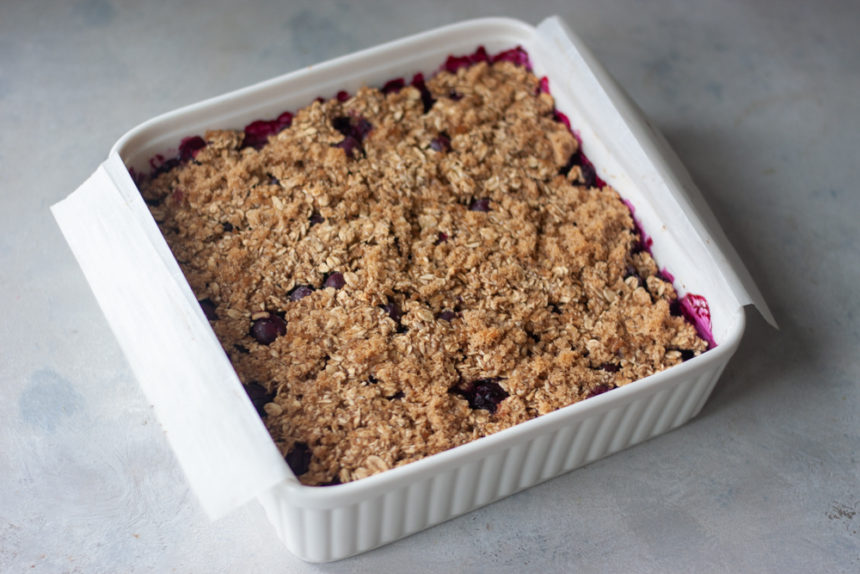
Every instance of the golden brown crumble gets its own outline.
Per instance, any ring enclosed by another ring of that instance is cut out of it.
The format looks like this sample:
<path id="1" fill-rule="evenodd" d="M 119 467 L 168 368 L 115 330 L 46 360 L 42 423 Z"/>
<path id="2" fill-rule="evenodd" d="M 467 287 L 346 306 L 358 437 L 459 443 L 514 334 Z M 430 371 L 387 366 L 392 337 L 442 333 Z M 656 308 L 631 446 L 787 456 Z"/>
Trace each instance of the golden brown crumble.
<path id="1" fill-rule="evenodd" d="M 635 249 L 639 239 L 629 210 L 611 187 L 589 187 L 579 165 L 560 175 L 579 143 L 555 117 L 552 96 L 538 92 L 538 79 L 522 67 L 500 61 L 437 74 L 426 83 L 436 101 L 426 114 L 419 89 L 409 86 L 390 94 L 364 87 L 346 101 L 317 101 L 297 113 L 290 127 L 271 138 L 263 148 L 242 147 L 242 131 L 210 131 L 195 158 L 142 184 L 142 193 L 199 300 L 207 301 L 212 326 L 244 384 L 271 393 L 263 417 L 280 450 L 310 463 L 300 480 L 310 485 L 354 480 L 437 453 L 655 373 L 708 348 L 691 325 L 669 311 L 677 293 L 659 274 L 649 253 Z M 495 409 L 471 408 L 463 390 L 477 381 L 491 381 L 508 395 Z M 287 331 L 266 345 L 251 336 L 252 324 L 268 317 L 282 317 Z M 372 128 L 353 150 L 344 145 L 344 122 L 359 125 Z M 343 287 L 325 287 L 326 278 L 341 272 Z M 298 285 L 309 287 L 302 298 L 289 296 Z"/>

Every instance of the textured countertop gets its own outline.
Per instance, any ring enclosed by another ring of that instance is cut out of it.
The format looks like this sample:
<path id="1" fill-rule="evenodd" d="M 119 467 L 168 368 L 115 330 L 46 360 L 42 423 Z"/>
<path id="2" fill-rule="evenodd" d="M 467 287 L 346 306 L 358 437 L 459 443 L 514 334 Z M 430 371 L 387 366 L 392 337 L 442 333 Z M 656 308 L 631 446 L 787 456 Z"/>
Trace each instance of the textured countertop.
<path id="1" fill-rule="evenodd" d="M 520 572 L 587 571 L 688 572 L 860 572 L 860 296 L 860 193 L 856 185 L 860 139 L 860 9 L 855 2 L 754 2 L 484 2 L 473 8 L 452 1 L 421 8 L 398 2 L 195 2 L 176 6 L 118 0 L 0 3 L 0 404 L 0 572 Z M 211 523 L 199 507 L 48 209 L 76 188 L 106 156 L 111 144 L 128 129 L 162 112 L 365 47 L 466 18 L 504 14 L 534 23 L 558 13 L 574 28 L 674 145 L 764 293 L 782 329 L 775 332 L 750 308 L 745 339 L 700 415 L 681 429 L 376 551 L 329 565 L 304 564 L 281 546 L 257 502 Z"/>

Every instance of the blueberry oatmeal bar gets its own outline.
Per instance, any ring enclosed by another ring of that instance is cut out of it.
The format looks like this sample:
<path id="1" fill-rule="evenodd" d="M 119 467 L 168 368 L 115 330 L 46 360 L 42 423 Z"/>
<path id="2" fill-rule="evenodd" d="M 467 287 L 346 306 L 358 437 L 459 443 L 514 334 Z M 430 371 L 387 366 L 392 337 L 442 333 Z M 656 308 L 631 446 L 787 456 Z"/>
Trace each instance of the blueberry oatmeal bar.
<path id="1" fill-rule="evenodd" d="M 657 268 L 627 205 L 596 174 L 548 93 L 546 81 L 533 75 L 523 50 L 514 49 L 490 58 L 483 50 L 449 61 L 427 81 L 421 75 L 315 102 L 296 113 L 250 124 L 244 131 L 218 130 L 183 140 L 179 154 L 139 181 L 141 192 L 246 389 L 291 468 L 308 485 L 338 484 L 358 479 L 434 454 L 645 377 L 706 351 L 708 344 L 684 317 L 669 275 Z"/>

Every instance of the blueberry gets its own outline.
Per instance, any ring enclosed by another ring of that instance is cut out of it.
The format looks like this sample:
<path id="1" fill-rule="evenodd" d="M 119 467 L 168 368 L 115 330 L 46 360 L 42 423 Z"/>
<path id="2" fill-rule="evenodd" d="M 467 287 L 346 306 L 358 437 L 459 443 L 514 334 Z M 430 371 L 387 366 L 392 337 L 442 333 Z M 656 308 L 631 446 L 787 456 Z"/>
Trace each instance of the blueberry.
<path id="1" fill-rule="evenodd" d="M 437 319 L 451 322 L 457 316 L 455 311 L 449 310 L 444 310 L 437 314 Z"/>
<path id="2" fill-rule="evenodd" d="M 430 145 L 431 149 L 437 152 L 448 152 L 451 148 L 451 143 L 450 138 L 447 133 L 441 132 L 439 135 L 431 140 Z"/>
<path id="3" fill-rule="evenodd" d="M 671 315 L 678 317 L 683 316 L 681 305 L 679 299 L 673 299 L 669 304 L 669 310 Z"/>
<path id="4" fill-rule="evenodd" d="M 443 232 L 439 232 L 437 236 L 437 241 L 433 244 L 438 245 L 448 241 L 449 239 L 449 235 Z"/>
<path id="5" fill-rule="evenodd" d="M 601 369 L 608 372 L 615 373 L 619 371 L 620 367 L 619 365 L 611 363 L 605 363 L 600 366 L 600 370 Z"/>
<path id="6" fill-rule="evenodd" d="M 265 345 L 271 344 L 278 336 L 282 336 L 286 334 L 286 322 L 280 317 L 276 315 L 270 315 L 269 317 L 261 318 L 254 321 L 251 330 L 251 336 L 259 343 Z"/>
<path id="7" fill-rule="evenodd" d="M 229 222 L 223 222 L 222 224 L 222 228 L 225 233 L 234 231 L 234 226 Z"/>
<path id="8" fill-rule="evenodd" d="M 397 323 L 399 323 L 402 317 L 402 311 L 399 306 L 395 301 L 390 301 L 381 307 L 388 315 L 391 319 Z"/>
<path id="9" fill-rule="evenodd" d="M 350 97 L 349 93 L 343 90 L 341 90 L 337 92 L 336 97 L 337 101 L 342 103 L 343 102 L 347 101 Z"/>
<path id="10" fill-rule="evenodd" d="M 293 447 L 288 453 L 285 458 L 288 465 L 296 476 L 304 475 L 309 469 L 311 458 L 311 452 L 307 444 L 303 442 L 296 442 Z"/>
<path id="11" fill-rule="evenodd" d="M 490 212 L 490 198 L 477 198 L 472 201 L 469 206 L 469 211 L 482 212 Z"/>
<path id="12" fill-rule="evenodd" d="M 298 301 L 305 297 L 311 295 L 314 291 L 312 287 L 307 285 L 298 285 L 289 292 L 289 297 L 291 301 Z"/>
<path id="13" fill-rule="evenodd" d="M 273 401 L 275 397 L 275 393 L 271 393 L 264 387 L 257 382 L 252 382 L 244 386 L 246 393 L 250 399 L 258 414 L 261 418 L 266 416 L 264 408 L 265 404 Z"/>
<path id="14" fill-rule="evenodd" d="M 465 398 L 472 409 L 483 409 L 495 414 L 499 403 L 510 395 L 498 384 L 499 378 L 487 378 L 470 382 L 465 387 L 455 388 L 452 392 L 459 394 Z"/>
<path id="15" fill-rule="evenodd" d="M 687 361 L 695 357 L 695 352 L 691 350 L 686 349 L 682 349 L 681 351 L 680 349 L 681 357 L 682 361 Z"/>
<path id="16" fill-rule="evenodd" d="M 312 226 L 316 224 L 323 223 L 325 220 L 318 211 L 313 211 L 310 217 L 309 216 L 309 221 L 311 225 Z"/>
<path id="17" fill-rule="evenodd" d="M 336 289 L 340 289 L 345 286 L 345 280 L 343 274 L 340 272 L 334 272 L 329 275 L 325 280 L 324 285 L 326 288 L 330 287 Z"/>
<path id="18" fill-rule="evenodd" d="M 203 310 L 204 314 L 209 321 L 214 321 L 218 319 L 218 316 L 216 312 L 216 304 L 209 298 L 205 298 L 198 301 L 202 310 Z"/>

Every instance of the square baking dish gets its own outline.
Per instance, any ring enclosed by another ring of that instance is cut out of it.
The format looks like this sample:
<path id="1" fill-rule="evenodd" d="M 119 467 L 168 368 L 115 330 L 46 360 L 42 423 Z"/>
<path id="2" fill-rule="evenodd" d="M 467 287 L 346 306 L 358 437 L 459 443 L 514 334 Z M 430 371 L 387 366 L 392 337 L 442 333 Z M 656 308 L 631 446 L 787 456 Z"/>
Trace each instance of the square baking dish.
<path id="1" fill-rule="evenodd" d="M 494 18 L 462 22 L 355 53 L 165 114 L 132 129 L 113 146 L 107 159 L 77 191 L 51 208 L 161 424 L 190 484 L 207 513 L 214 519 L 256 497 L 287 547 L 300 558 L 316 562 L 336 560 L 383 545 L 469 511 L 680 426 L 699 412 L 743 336 L 745 305 L 754 304 L 771 324 L 773 320 L 757 289 L 689 177 L 664 140 L 564 23 L 554 16 L 535 27 L 516 20 Z M 621 193 L 652 242 L 651 249 L 658 264 L 672 273 L 679 295 L 697 294 L 709 303 L 698 319 L 712 333 L 716 346 L 700 356 L 668 370 L 459 447 L 355 482 L 329 487 L 305 487 L 293 476 L 260 420 L 139 193 L 128 169 L 146 173 L 154 156 L 173 157 L 182 138 L 216 128 L 235 129 L 309 104 L 313 99 L 418 73 L 433 74 L 450 54 L 470 53 L 483 44 L 490 53 L 520 45 L 529 53 L 536 76 L 547 76 L 558 110 L 566 114 L 600 176 Z"/>

